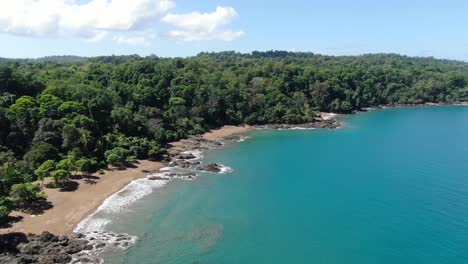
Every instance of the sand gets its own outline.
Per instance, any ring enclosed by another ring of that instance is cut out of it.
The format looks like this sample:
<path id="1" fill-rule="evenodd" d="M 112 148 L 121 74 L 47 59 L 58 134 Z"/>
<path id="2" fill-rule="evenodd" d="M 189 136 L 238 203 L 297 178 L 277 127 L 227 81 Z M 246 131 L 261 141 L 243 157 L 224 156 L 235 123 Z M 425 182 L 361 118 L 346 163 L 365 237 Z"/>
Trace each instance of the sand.
<path id="1" fill-rule="evenodd" d="M 98 177 L 94 183 L 87 182 L 83 179 L 73 181 L 78 183 L 78 187 L 75 191 L 62 192 L 57 189 L 44 188 L 49 200 L 54 207 L 39 215 L 31 215 L 19 212 L 11 213 L 15 216 L 23 216 L 22 220 L 16 223 L 10 228 L 4 229 L 0 229 L 0 233 L 5 233 L 13 231 L 38 234 L 44 231 L 48 231 L 58 235 L 68 235 L 72 234 L 75 227 L 79 222 L 98 208 L 106 198 L 124 187 L 133 180 L 147 176 L 149 171 L 157 171 L 165 165 L 160 162 L 155 162 L 144 160 L 140 160 L 136 168 L 132 168 L 124 170 L 107 170 L 104 175 L 94 174 L 93 176 Z"/>
<path id="2" fill-rule="evenodd" d="M 232 135 L 244 133 L 252 129 L 252 127 L 248 125 L 243 125 L 245 126 L 223 126 L 223 127 L 219 129 L 213 130 L 204 134 L 203 137 L 208 140 L 215 140 L 219 138 L 227 137 Z"/>
<path id="3" fill-rule="evenodd" d="M 142 178 L 153 172 L 155 172 L 167 165 L 161 162 L 154 162 L 146 160 L 140 160 L 136 167 L 123 170 L 106 170 L 104 175 L 94 174 L 96 178 L 94 183 L 87 182 L 83 179 L 73 180 L 78 185 L 76 190 L 67 192 L 62 192 L 57 189 L 43 188 L 48 196 L 48 200 L 54 206 L 38 215 L 32 215 L 19 212 L 13 212 L 11 216 L 19 216 L 24 217 L 20 221 L 13 223 L 11 227 L 0 229 L 0 234 L 12 232 L 34 233 L 38 234 L 44 231 L 48 231 L 57 235 L 72 235 L 75 227 L 85 218 L 92 213 L 103 203 L 105 199 L 123 188 L 132 181 L 138 179 Z M 203 135 L 205 139 L 211 140 L 245 132 L 252 128 L 249 126 L 225 126 L 221 128 L 214 130 Z M 174 147 L 184 143 L 181 141 L 174 144 Z"/>

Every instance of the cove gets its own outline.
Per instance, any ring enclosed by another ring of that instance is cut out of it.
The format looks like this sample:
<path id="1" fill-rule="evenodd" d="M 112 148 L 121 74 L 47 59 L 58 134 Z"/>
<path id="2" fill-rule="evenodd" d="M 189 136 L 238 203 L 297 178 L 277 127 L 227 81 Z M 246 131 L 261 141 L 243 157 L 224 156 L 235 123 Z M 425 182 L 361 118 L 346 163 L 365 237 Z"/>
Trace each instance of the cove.
<path id="1" fill-rule="evenodd" d="M 127 251 L 107 252 L 104 256 L 106 263 L 319 263 L 369 264 L 374 263 L 468 263 L 468 107 L 458 106 L 389 109 L 351 115 L 344 118 L 345 127 L 335 130 L 254 131 L 248 134 L 250 139 L 205 154 L 205 162 L 218 162 L 233 168 L 233 173 L 223 175 L 207 174 L 192 182 L 174 181 L 137 202 L 131 207 L 115 216 L 109 228 L 116 232 L 125 232 L 139 237 L 137 243 Z"/>

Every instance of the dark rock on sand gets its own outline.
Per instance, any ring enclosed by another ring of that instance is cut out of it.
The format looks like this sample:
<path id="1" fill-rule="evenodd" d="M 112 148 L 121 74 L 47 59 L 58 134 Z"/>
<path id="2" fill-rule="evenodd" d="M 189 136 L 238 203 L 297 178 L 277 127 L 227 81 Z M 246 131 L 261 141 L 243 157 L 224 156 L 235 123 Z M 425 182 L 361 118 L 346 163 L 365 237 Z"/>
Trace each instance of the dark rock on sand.
<path id="1" fill-rule="evenodd" d="M 229 135 L 231 136 L 227 136 L 223 138 L 224 140 L 235 141 L 236 141 L 242 138 L 240 135 Z"/>

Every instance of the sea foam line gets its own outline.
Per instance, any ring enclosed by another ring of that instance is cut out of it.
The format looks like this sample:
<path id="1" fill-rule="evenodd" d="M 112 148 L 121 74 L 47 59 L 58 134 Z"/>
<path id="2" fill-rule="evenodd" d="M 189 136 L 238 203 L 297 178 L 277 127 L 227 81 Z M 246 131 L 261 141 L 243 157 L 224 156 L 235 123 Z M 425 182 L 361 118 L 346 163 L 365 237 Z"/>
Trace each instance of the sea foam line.
<path id="1" fill-rule="evenodd" d="M 106 199 L 95 211 L 80 222 L 76 227 L 74 231 L 90 241 L 93 246 L 93 250 L 87 251 L 73 257 L 72 263 L 81 263 L 83 258 L 91 260 L 95 263 L 103 263 L 103 260 L 97 255 L 108 247 L 116 247 L 125 250 L 132 246 L 136 241 L 138 237 L 127 234 L 118 234 L 105 230 L 112 221 L 110 216 L 128 209 L 132 204 L 167 184 L 171 179 L 193 180 L 194 178 L 188 175 L 195 173 L 179 173 L 179 176 L 169 175 L 176 173 L 180 170 L 187 172 L 194 172 L 194 170 L 178 167 L 164 167 L 160 169 L 158 173 L 148 175 L 144 178 L 132 181 L 123 188 Z M 188 150 L 180 154 L 191 154 L 195 157 L 186 161 L 196 161 L 203 158 L 203 152 L 200 150 Z M 219 173 L 222 174 L 233 172 L 232 168 L 226 166 L 222 166 Z"/>
<path id="2" fill-rule="evenodd" d="M 104 231 L 104 228 L 112 221 L 109 219 L 96 216 L 100 213 L 108 213 L 112 214 L 121 212 L 138 200 L 153 192 L 155 189 L 163 187 L 167 182 L 167 180 L 149 180 L 146 178 L 145 178 L 132 181 L 122 189 L 107 198 L 96 210 L 96 211 L 81 221 L 74 230 L 75 233 L 83 233 L 95 231 Z"/>

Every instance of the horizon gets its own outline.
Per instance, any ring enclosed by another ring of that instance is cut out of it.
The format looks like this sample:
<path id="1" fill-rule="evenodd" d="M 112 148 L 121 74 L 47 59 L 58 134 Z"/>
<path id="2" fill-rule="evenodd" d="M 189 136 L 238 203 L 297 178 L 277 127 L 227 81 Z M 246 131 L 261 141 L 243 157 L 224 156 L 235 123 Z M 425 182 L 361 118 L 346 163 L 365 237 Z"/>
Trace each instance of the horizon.
<path id="1" fill-rule="evenodd" d="M 464 10 L 468 10 L 468 2 L 460 0 L 448 2 L 437 0 L 408 2 L 401 0 L 379 3 L 369 0 L 347 1 L 343 0 L 321 1 L 291 0 L 287 5 L 281 2 L 261 1 L 249 2 L 245 0 L 234 1 L 226 0 L 193 2 L 178 0 L 138 0 L 130 2 L 123 0 L 29 0 L 13 1 L 1 0 L 2 8 L 0 12 L 0 42 L 2 46 L 0 58 L 40 58 L 48 56 L 65 56 L 60 54 L 73 54 L 72 56 L 88 57 L 137 54 L 144 57 L 155 53 L 160 57 L 191 57 L 203 52 L 217 52 L 234 50 L 241 53 L 274 50 L 310 52 L 330 56 L 358 56 L 366 54 L 397 54 L 413 57 L 427 57 L 468 62 L 468 36 L 465 32 Z"/>
<path id="2" fill-rule="evenodd" d="M 457 62 L 468 63 L 468 58 L 467 60 L 446 58 L 440 57 L 435 57 L 430 55 L 424 56 L 414 56 L 405 54 L 381 52 L 377 53 L 364 53 L 360 54 L 340 55 L 318 53 L 310 51 L 298 51 L 276 50 L 253 50 L 249 52 L 243 52 L 231 50 L 226 50 L 224 51 L 203 51 L 196 53 L 198 54 L 183 56 L 163 56 L 156 54 L 149 54 L 145 55 L 135 54 L 112 54 L 106 55 L 84 56 L 74 54 L 52 55 L 48 55 L 37 57 L 6 57 L 0 56 L 0 59 L 13 60 L 36 60 L 59 57 L 75 57 L 79 58 L 90 59 L 100 57 L 114 57 L 138 56 L 141 58 L 147 58 L 154 57 L 168 59 L 183 58 L 181 59 L 193 58 L 198 56 L 204 53 L 212 54 L 216 54 L 228 52 L 233 52 L 237 54 L 244 55 L 252 55 L 252 53 L 257 52 L 265 53 L 268 52 L 286 52 L 294 54 L 301 54 L 301 53 L 314 55 L 317 56 L 340 57 L 356 57 L 367 56 L 388 55 L 392 55 L 410 58 L 414 58 L 431 59 L 444 61 L 444 60 Z"/>

